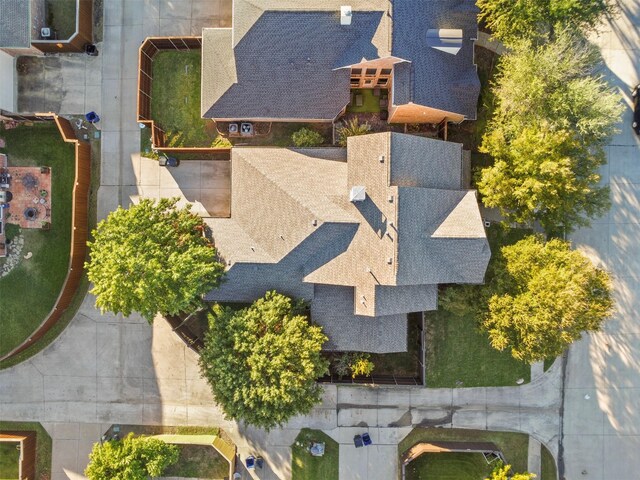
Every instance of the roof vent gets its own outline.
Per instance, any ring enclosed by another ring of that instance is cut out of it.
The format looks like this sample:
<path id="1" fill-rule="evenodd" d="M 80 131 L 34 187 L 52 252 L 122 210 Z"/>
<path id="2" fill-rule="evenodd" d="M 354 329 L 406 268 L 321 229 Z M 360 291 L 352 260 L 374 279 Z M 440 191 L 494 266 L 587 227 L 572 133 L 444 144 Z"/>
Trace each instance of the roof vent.
<path id="1" fill-rule="evenodd" d="M 458 53 L 462 47 L 463 35 L 462 29 L 427 29 L 427 45 L 432 48 L 454 55 Z"/>
<path id="2" fill-rule="evenodd" d="M 341 16 L 340 19 L 340 24 L 343 25 L 351 25 L 352 19 L 352 7 L 350 6 L 341 6 L 340 9 Z"/>
<path id="3" fill-rule="evenodd" d="M 366 197 L 366 191 L 364 186 L 355 186 L 351 188 L 350 192 L 349 199 L 351 202 L 355 202 L 364 201 Z"/>

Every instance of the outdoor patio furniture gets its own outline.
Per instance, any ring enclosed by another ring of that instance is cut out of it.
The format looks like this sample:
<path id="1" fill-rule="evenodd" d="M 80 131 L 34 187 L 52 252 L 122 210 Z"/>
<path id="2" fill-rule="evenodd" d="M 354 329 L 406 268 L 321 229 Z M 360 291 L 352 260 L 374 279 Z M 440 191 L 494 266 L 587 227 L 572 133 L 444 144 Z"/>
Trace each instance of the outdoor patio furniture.
<path id="1" fill-rule="evenodd" d="M 355 103 L 357 107 L 359 107 L 363 106 L 363 95 L 359 93 L 355 95 Z"/>
<path id="2" fill-rule="evenodd" d="M 364 433 L 363 435 L 362 433 L 362 439 L 365 446 L 368 446 L 372 444 L 372 441 L 369 434 L 368 433 Z"/>
<path id="3" fill-rule="evenodd" d="M 359 448 L 364 446 L 363 440 L 361 435 L 355 435 L 354 438 L 354 444 L 356 448 Z"/>

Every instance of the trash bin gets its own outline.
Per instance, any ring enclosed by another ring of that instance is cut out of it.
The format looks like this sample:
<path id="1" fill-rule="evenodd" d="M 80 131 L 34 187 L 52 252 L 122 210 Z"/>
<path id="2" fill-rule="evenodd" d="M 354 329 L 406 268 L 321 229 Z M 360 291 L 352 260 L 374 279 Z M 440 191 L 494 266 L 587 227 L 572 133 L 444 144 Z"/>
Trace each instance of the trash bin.
<path id="1" fill-rule="evenodd" d="M 94 124 L 100 121 L 100 117 L 93 111 L 86 113 L 85 115 L 85 119 L 90 123 Z"/>
<path id="2" fill-rule="evenodd" d="M 84 50 L 87 55 L 92 56 L 98 56 L 99 51 L 98 50 L 96 46 L 96 45 L 88 43 L 84 45 Z"/>

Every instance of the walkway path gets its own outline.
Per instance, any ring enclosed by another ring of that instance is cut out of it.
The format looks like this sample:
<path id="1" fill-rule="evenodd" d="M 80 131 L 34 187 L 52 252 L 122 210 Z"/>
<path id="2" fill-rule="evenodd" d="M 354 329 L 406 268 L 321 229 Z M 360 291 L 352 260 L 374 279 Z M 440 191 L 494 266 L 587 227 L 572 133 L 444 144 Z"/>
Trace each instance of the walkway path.
<path id="1" fill-rule="evenodd" d="M 564 424 L 564 455 L 567 479 L 583 478 L 593 480 L 635 480 L 640 470 L 640 339 L 640 241 L 640 140 L 631 129 L 632 109 L 626 108 L 620 134 L 606 147 L 608 162 L 602 169 L 603 182 L 611 187 L 612 208 L 608 215 L 594 222 L 591 228 L 581 230 L 572 235 L 572 241 L 597 263 L 612 272 L 617 308 L 617 312 L 600 333 L 587 336 L 571 348 L 567 367 Z M 630 105 L 631 87 L 640 81 L 640 3 L 636 0 L 620 0 L 621 16 L 606 25 L 605 30 L 593 40 L 599 45 L 608 68 L 604 74 L 623 96 L 626 105 Z"/>

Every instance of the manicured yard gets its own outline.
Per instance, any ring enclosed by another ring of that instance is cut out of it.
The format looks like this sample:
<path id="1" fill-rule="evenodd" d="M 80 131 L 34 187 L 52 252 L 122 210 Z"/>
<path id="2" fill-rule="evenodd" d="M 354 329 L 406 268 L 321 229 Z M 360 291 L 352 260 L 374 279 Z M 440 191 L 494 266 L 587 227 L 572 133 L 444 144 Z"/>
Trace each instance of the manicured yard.
<path id="1" fill-rule="evenodd" d="M 196 445 L 179 445 L 180 451 L 180 456 L 178 462 L 167 469 L 163 475 L 166 477 L 186 477 L 193 478 L 222 479 L 229 476 L 229 464 L 212 446 Z"/>
<path id="2" fill-rule="evenodd" d="M 393 375 L 403 377 L 419 377 L 421 374 L 420 355 L 420 349 L 421 343 L 420 339 L 421 331 L 421 313 L 413 313 L 409 314 L 408 327 L 408 337 L 407 352 L 383 354 L 370 354 L 370 360 L 375 364 L 373 375 Z"/>
<path id="3" fill-rule="evenodd" d="M 355 101 L 351 103 L 347 106 L 347 113 L 377 113 L 381 111 L 380 102 L 380 95 L 376 96 L 374 93 L 373 89 L 355 89 L 351 91 L 352 97 L 358 95 L 362 96 L 362 106 L 356 106 Z M 387 90 L 380 89 L 380 94 L 388 95 Z"/>
<path id="4" fill-rule="evenodd" d="M 36 431 L 36 471 L 35 480 L 49 480 L 51 477 L 51 467 L 52 441 L 49 435 L 43 427 L 39 423 L 25 422 L 18 422 L 0 421 L 0 430 L 17 431 Z M 3 453 L 0 449 L 0 465 L 3 457 Z M 0 466 L 0 478 L 4 479 L 2 471 Z"/>
<path id="5" fill-rule="evenodd" d="M 406 480 L 483 480 L 492 472 L 493 464 L 489 466 L 481 453 L 427 453 L 422 455 L 408 465 L 406 469 Z"/>
<path id="6" fill-rule="evenodd" d="M 0 442 L 0 480 L 18 480 L 19 476 L 19 469 L 20 451 L 18 442 Z"/>
<path id="7" fill-rule="evenodd" d="M 425 313 L 426 343 L 426 387 L 459 387 L 515 385 L 517 380 L 522 378 L 526 382 L 530 381 L 530 365 L 513 359 L 509 350 L 500 352 L 491 347 L 487 333 L 480 330 L 479 321 L 473 312 L 454 314 L 441 308 L 437 311 Z M 504 229 L 496 225 L 488 228 L 488 237 L 492 253 L 492 257 L 486 275 L 486 283 L 492 280 L 492 264 L 501 246 L 514 243 L 531 232 L 524 229 Z M 472 303 L 477 302 L 477 295 L 468 297 L 468 302 Z M 483 286 L 467 287 L 450 286 L 455 289 L 461 288 L 479 289 Z"/>
<path id="8" fill-rule="evenodd" d="M 76 26 L 75 22 L 76 18 L 76 0 L 47 0 L 46 4 L 47 20 L 47 24 L 57 32 L 57 39 L 62 40 L 66 40 L 70 38 L 76 30 Z"/>
<path id="9" fill-rule="evenodd" d="M 201 74 L 201 52 L 197 51 L 161 51 L 154 57 L 153 66 L 151 116 L 165 132 L 167 136 L 166 147 L 209 147 L 218 135 L 214 121 L 202 119 L 200 114 Z"/>
<path id="10" fill-rule="evenodd" d="M 339 476 L 339 446 L 334 440 L 322 432 L 305 428 L 301 430 L 292 447 L 292 480 L 338 480 Z M 313 457 L 307 450 L 311 442 L 325 442 L 325 453 L 323 457 Z"/>
<path id="11" fill-rule="evenodd" d="M 518 472 L 526 471 L 528 459 L 528 445 L 529 439 L 528 435 L 522 433 L 506 432 L 497 432 L 481 430 L 454 429 L 432 428 L 416 428 L 406 437 L 399 444 L 399 455 L 402 456 L 410 448 L 414 445 L 421 442 L 442 441 L 469 442 L 490 442 L 495 444 L 505 457 L 507 463 L 513 466 L 513 471 Z M 453 479 L 459 477 L 435 477 L 438 478 L 449 478 Z"/>
<path id="12" fill-rule="evenodd" d="M 8 154 L 10 166 L 51 166 L 52 184 L 51 200 L 52 204 L 52 220 L 50 230 L 11 228 L 9 238 L 20 232 L 25 240 L 23 255 L 32 252 L 31 258 L 22 260 L 8 275 L 0 279 L 0 321 L 0 355 L 7 353 L 27 338 L 45 318 L 54 305 L 67 274 L 70 247 L 72 194 L 75 166 L 74 147 L 63 142 L 54 123 L 45 123 L 29 127 L 23 126 L 9 130 L 0 130 L 0 136 L 6 140 L 6 148 L 0 149 L 0 153 Z"/>

